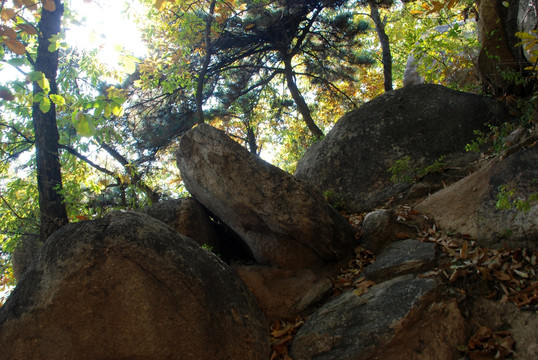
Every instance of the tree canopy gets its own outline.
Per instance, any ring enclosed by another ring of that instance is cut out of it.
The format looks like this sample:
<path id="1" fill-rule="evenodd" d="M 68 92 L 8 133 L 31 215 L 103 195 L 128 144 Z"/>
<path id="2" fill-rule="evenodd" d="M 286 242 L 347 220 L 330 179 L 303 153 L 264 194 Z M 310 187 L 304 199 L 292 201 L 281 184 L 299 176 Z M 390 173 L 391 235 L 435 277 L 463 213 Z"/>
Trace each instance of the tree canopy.
<path id="1" fill-rule="evenodd" d="M 162 199 L 181 196 L 185 192 L 172 154 L 179 137 L 197 123 L 206 122 L 223 129 L 252 152 L 291 172 L 306 148 L 324 135 L 341 115 L 384 92 L 400 87 L 410 54 L 417 60 L 417 68 L 426 81 L 470 91 L 484 92 L 476 78 L 469 81 L 453 77 L 454 69 L 469 69 L 470 78 L 478 63 L 479 45 L 477 41 L 475 17 L 479 9 L 472 0 L 358 1 L 332 0 L 129 0 L 124 15 L 137 24 L 147 49 L 147 55 L 138 57 L 124 49 L 119 49 L 121 66 L 111 67 L 101 60 L 100 48 L 82 49 L 66 41 L 66 33 L 83 23 L 85 14 L 77 13 L 74 2 L 55 0 L 1 0 L 0 5 L 0 71 L 4 74 L 0 80 L 0 126 L 2 130 L 0 152 L 0 275 L 0 286 L 14 283 L 10 270 L 10 255 L 23 236 L 41 234 L 42 241 L 65 223 L 99 217 L 111 209 L 139 208 Z M 129 10 L 129 2 L 143 7 L 139 14 Z M 532 68 L 520 81 L 528 81 L 534 73 Z M 537 36 L 528 34 L 526 41 L 531 44 Z"/>

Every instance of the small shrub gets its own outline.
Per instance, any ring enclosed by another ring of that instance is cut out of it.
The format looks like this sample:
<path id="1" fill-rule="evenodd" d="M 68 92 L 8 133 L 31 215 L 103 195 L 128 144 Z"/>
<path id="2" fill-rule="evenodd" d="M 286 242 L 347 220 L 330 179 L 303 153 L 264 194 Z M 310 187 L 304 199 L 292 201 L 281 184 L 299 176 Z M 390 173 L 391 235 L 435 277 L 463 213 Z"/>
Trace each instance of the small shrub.
<path id="1" fill-rule="evenodd" d="M 394 183 L 398 183 L 402 182 L 411 183 L 416 179 L 427 175 L 433 173 L 439 173 L 443 171 L 446 165 L 444 162 L 446 156 L 441 156 L 432 164 L 423 168 L 418 167 L 413 169 L 410 164 L 411 162 L 411 156 L 407 156 L 400 159 L 396 160 L 394 165 L 387 170 L 392 174 L 390 180 Z"/>
<path id="2" fill-rule="evenodd" d="M 400 159 L 396 160 L 394 165 L 387 170 L 392 174 L 390 181 L 394 183 L 398 183 L 403 182 L 412 183 L 414 179 L 414 172 L 411 168 L 410 164 L 411 158 L 409 155 Z"/>
<path id="3" fill-rule="evenodd" d="M 517 198 L 518 199 L 513 199 L 516 190 L 515 188 L 511 188 L 506 185 L 502 185 L 497 188 L 499 192 L 497 196 L 497 200 L 495 206 L 498 209 L 510 209 L 514 208 L 520 211 L 526 212 L 530 210 L 530 204 L 533 202 L 538 200 L 538 193 L 534 193 L 530 195 L 527 199 L 523 199 Z"/>

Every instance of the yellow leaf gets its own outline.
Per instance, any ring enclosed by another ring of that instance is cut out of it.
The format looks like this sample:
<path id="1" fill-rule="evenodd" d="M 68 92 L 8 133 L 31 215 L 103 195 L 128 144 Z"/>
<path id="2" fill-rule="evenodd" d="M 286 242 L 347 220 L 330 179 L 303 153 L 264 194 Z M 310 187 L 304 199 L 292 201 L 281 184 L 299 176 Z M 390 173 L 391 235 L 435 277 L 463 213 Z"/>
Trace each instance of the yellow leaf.
<path id="1" fill-rule="evenodd" d="M 409 12 L 413 15 L 419 15 L 423 14 L 423 11 L 413 10 Z"/>
<path id="2" fill-rule="evenodd" d="M 9 49 L 14 53 L 18 55 L 23 55 L 26 53 L 26 49 L 24 44 L 23 44 L 19 41 L 15 39 L 9 38 L 5 39 L 4 38 L 4 42 Z"/>
<path id="3" fill-rule="evenodd" d="M 531 51 L 537 44 L 532 42 L 528 44 L 523 48 L 527 51 Z"/>
<path id="4" fill-rule="evenodd" d="M 517 36 L 521 39 L 528 39 L 532 40 L 536 38 L 536 37 L 529 33 L 525 32 L 516 32 L 516 36 Z"/>
<path id="5" fill-rule="evenodd" d="M 15 16 L 15 11 L 12 9 L 8 8 L 4 8 L 0 13 L 0 16 L 2 20 L 7 21 L 14 18 Z"/>
<path id="6" fill-rule="evenodd" d="M 50 12 L 54 12 L 56 9 L 56 5 L 54 1 L 55 0 L 41 0 L 43 5 L 43 8 Z"/>
<path id="7" fill-rule="evenodd" d="M 165 0 L 156 0 L 155 3 L 155 7 L 160 11 L 164 10 Z"/>
<path id="8" fill-rule="evenodd" d="M 279 338 L 287 334 L 292 330 L 292 327 L 290 323 L 283 328 L 278 330 L 274 330 L 271 332 L 271 336 L 275 338 Z"/>

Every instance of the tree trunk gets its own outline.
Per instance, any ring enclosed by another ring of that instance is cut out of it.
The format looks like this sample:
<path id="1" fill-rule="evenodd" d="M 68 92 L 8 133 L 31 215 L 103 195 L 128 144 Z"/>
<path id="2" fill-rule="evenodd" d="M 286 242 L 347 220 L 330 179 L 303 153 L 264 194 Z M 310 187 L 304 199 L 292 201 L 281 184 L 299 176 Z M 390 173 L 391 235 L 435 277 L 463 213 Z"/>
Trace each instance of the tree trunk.
<path id="1" fill-rule="evenodd" d="M 254 127 L 249 124 L 247 124 L 247 141 L 248 147 L 250 152 L 255 155 L 259 155 L 258 152 L 258 148 L 256 140 L 256 136 L 253 128 Z"/>
<path id="2" fill-rule="evenodd" d="M 384 72 L 384 88 L 386 92 L 393 90 L 392 79 L 392 59 L 389 39 L 385 31 L 385 24 L 381 20 L 377 3 L 375 0 L 369 1 L 371 16 L 375 25 L 376 31 L 382 47 L 382 61 Z"/>
<path id="3" fill-rule="evenodd" d="M 62 188 L 61 171 L 58 150 L 59 135 L 56 120 L 56 111 L 54 102 L 46 113 L 41 110 L 38 102 L 33 102 L 33 122 L 35 137 L 37 176 L 41 222 L 40 233 L 41 240 L 46 240 L 50 235 L 68 222 L 67 213 L 61 192 Z M 50 37 L 59 33 L 61 26 L 61 20 L 63 13 L 63 5 L 59 0 L 55 0 L 56 9 L 53 13 L 44 9 L 38 26 L 40 33 L 38 41 L 38 47 L 34 70 L 42 72 L 50 83 L 50 94 L 57 94 L 57 87 L 56 78 L 58 66 L 58 51 L 50 52 L 48 48 Z M 34 94 L 44 92 L 35 81 L 32 86 Z"/>
<path id="4" fill-rule="evenodd" d="M 311 113 L 307 105 L 296 84 L 294 73 L 291 62 L 291 57 L 284 55 L 283 58 L 285 69 L 284 69 L 287 85 L 292 97 L 297 105 L 297 108 L 301 115 L 304 121 L 311 132 L 316 139 L 321 139 L 324 135 L 320 128 L 316 125 L 312 118 Z"/>
<path id="5" fill-rule="evenodd" d="M 479 41 L 482 46 L 478 59 L 478 68 L 481 82 L 486 92 L 498 96 L 509 94 L 525 97 L 533 91 L 533 84 L 526 86 L 519 83 L 515 80 L 517 75 L 524 75 L 524 67 L 531 65 L 525 58 L 521 47 L 516 45 L 519 41 L 515 34 L 518 30 L 517 19 L 519 4 L 519 0 L 508 0 L 508 7 L 495 0 L 483 0 L 478 3 L 479 19 L 478 25 Z M 529 3 L 533 12 L 532 3 Z"/>
<path id="6" fill-rule="evenodd" d="M 204 123 L 205 119 L 203 109 L 203 91 L 206 78 L 205 79 L 210 62 L 212 53 L 211 34 L 211 30 L 213 23 L 213 17 L 215 10 L 216 0 L 212 0 L 210 4 L 209 13 L 207 20 L 204 39 L 205 38 L 206 53 L 204 59 L 202 67 L 198 75 L 196 87 L 195 102 L 196 100 L 196 114 L 198 123 Z"/>

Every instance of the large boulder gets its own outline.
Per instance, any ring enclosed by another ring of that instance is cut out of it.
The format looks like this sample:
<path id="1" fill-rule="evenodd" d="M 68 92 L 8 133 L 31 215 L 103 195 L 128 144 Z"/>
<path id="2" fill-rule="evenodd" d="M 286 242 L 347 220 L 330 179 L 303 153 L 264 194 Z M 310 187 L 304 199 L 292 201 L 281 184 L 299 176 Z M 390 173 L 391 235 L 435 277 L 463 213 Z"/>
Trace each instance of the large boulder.
<path id="1" fill-rule="evenodd" d="M 263 359 L 269 359 L 269 336 L 263 316 L 253 296 L 233 271 L 215 256 L 161 222 L 144 214 L 127 212 L 110 214 L 102 219 L 69 225 L 54 233 L 46 242 L 38 255 L 0 311 L 0 346 L 3 359 Z"/>
<path id="2" fill-rule="evenodd" d="M 21 237 L 20 241 L 15 248 L 12 254 L 12 264 L 13 274 L 16 279 L 19 280 L 21 279 L 24 273 L 28 268 L 38 253 L 42 245 L 39 235 L 33 235 L 29 234 Z"/>
<path id="3" fill-rule="evenodd" d="M 479 170 L 446 188 L 433 194 L 417 205 L 417 209 L 433 217 L 437 225 L 444 229 L 469 235 L 484 247 L 501 247 L 507 245 L 511 247 L 527 247 L 533 249 L 538 249 L 538 201 L 534 198 L 538 193 L 538 146 L 535 145 L 517 152 L 505 158 L 496 157 L 487 161 Z M 497 206 L 499 201 L 505 205 L 514 207 L 502 209 Z M 517 209 L 517 203 L 528 205 Z"/>
<path id="4" fill-rule="evenodd" d="M 290 356 L 297 360 L 330 360 L 334 359 L 349 360 L 374 359 L 425 359 L 451 360 L 460 357 L 456 347 L 465 341 L 465 322 L 454 298 L 448 297 L 437 291 L 439 287 L 433 279 L 416 278 L 412 275 L 404 275 L 371 287 L 366 294 L 359 294 L 356 290 L 345 292 L 324 305 L 310 317 L 296 335 L 292 343 Z"/>
<path id="5" fill-rule="evenodd" d="M 220 249 L 216 228 L 207 211 L 196 199 L 189 197 L 170 200 L 165 200 L 143 209 L 143 212 L 161 221 L 175 229 L 179 233 L 188 237 L 194 240 L 201 246 L 205 246 L 214 250 L 217 254 Z"/>
<path id="6" fill-rule="evenodd" d="M 321 192 L 332 191 L 340 198 L 345 199 L 344 207 L 348 210 L 360 212 L 370 210 L 384 203 L 410 187 L 404 183 L 395 184 L 390 181 L 391 175 L 388 170 L 400 160 L 409 157 L 408 167 L 425 169 L 445 155 L 444 164 L 451 166 L 460 166 L 472 160 L 472 153 L 466 153 L 465 146 L 475 138 L 474 130 L 487 130 L 484 124 L 488 122 L 496 123 L 508 119 L 503 106 L 494 100 L 476 95 L 456 91 L 437 85 L 424 84 L 407 87 L 384 94 L 342 117 L 323 140 L 313 145 L 299 162 L 295 176 L 311 184 Z"/>
<path id="7" fill-rule="evenodd" d="M 230 138 L 224 132 L 202 123 L 182 136 L 177 153 L 177 161 L 185 186 L 192 195 L 221 220 L 230 227 L 245 241 L 258 263 L 271 265 L 284 269 L 297 269 L 320 266 L 328 262 L 334 262 L 351 255 L 354 239 L 354 231 L 347 221 L 333 208 L 328 204 L 321 194 L 306 184 L 297 180 L 291 175 L 271 165 L 252 154 Z"/>
<path id="8" fill-rule="evenodd" d="M 309 269 L 301 270 L 287 270 L 257 265 L 235 265 L 234 269 L 256 297 L 263 312 L 270 321 L 295 318 L 299 315 L 308 312 L 311 308 L 319 303 L 334 288 L 329 275 Z"/>

